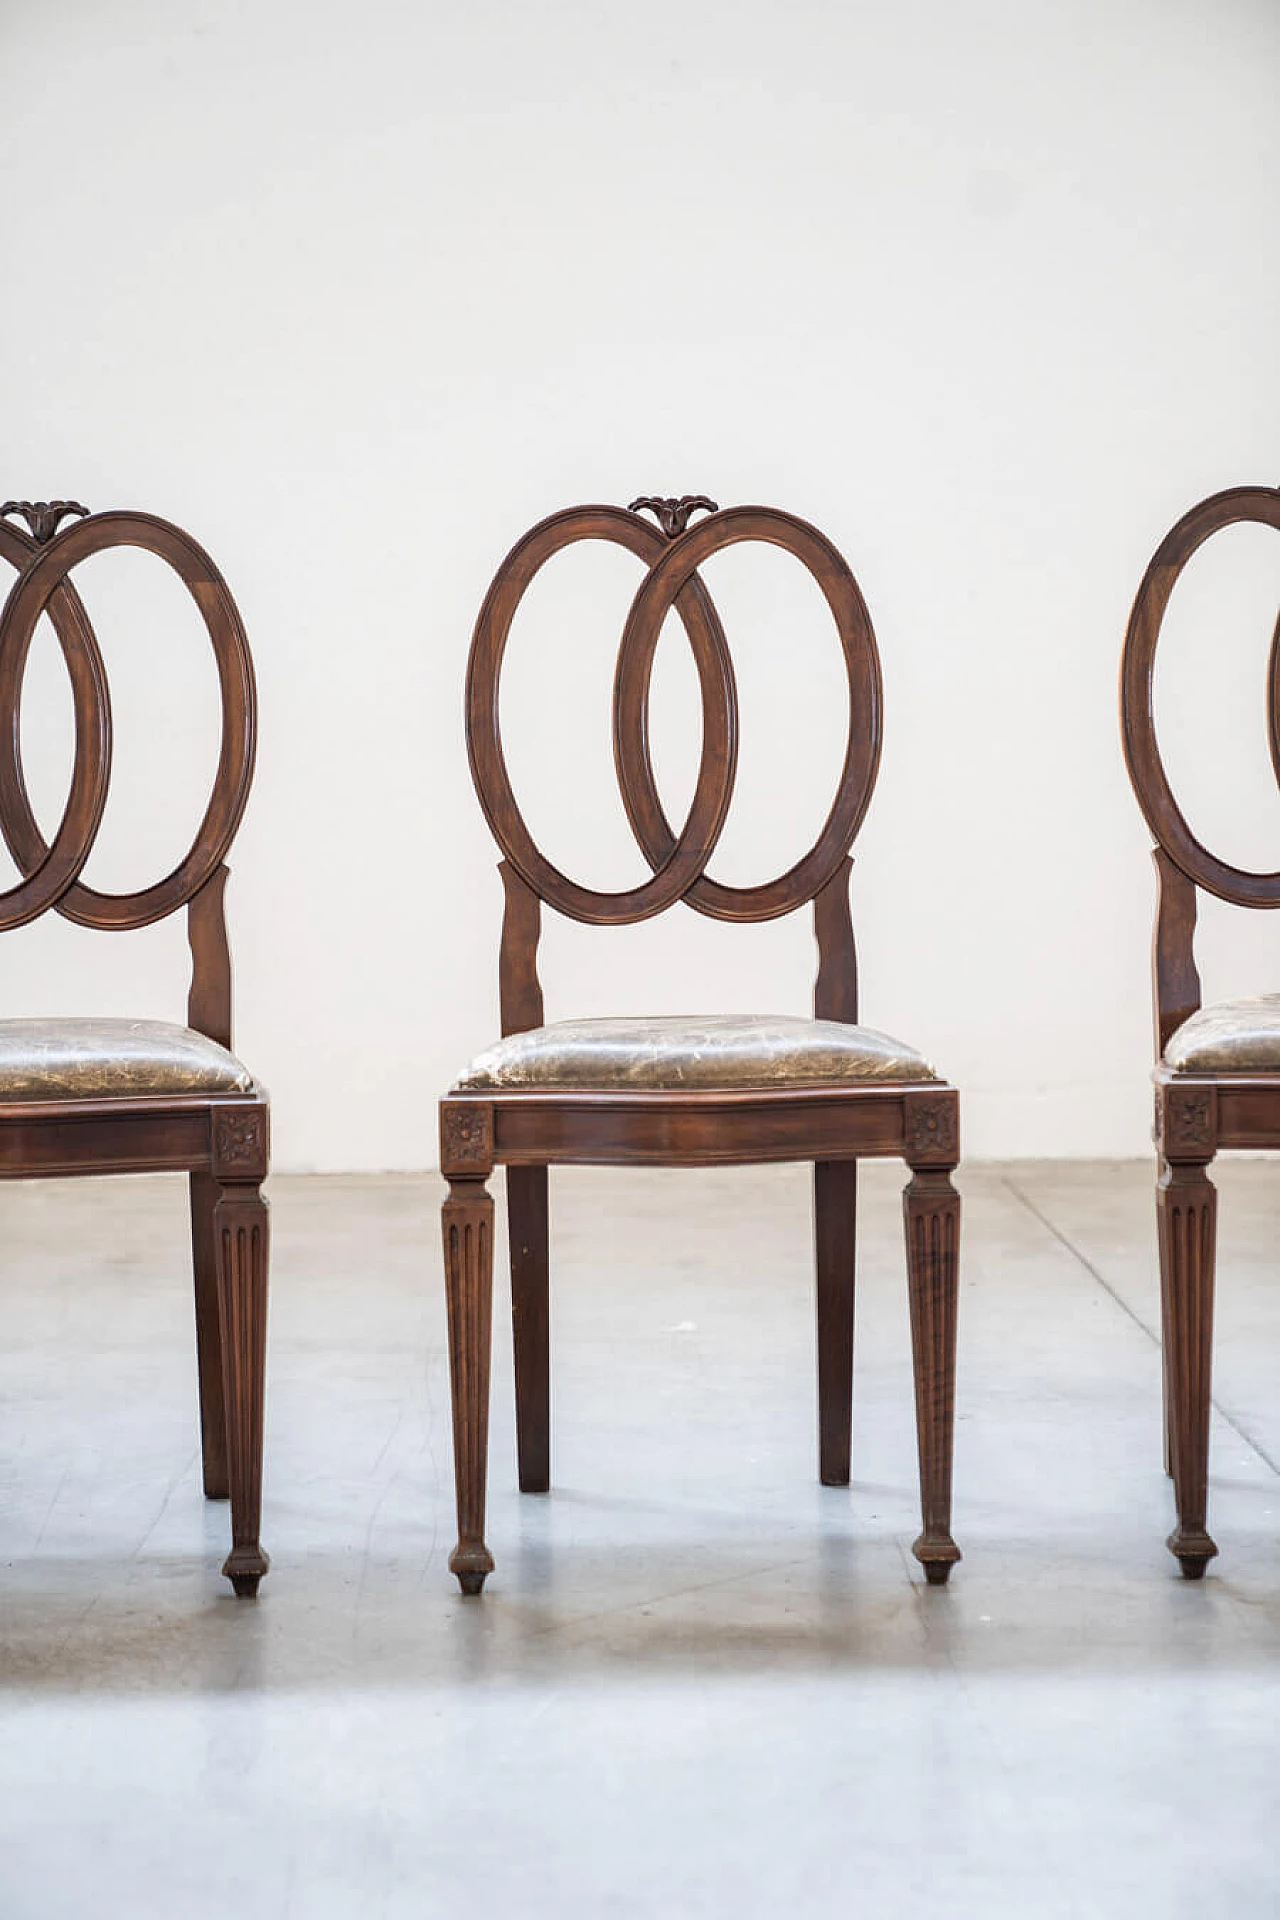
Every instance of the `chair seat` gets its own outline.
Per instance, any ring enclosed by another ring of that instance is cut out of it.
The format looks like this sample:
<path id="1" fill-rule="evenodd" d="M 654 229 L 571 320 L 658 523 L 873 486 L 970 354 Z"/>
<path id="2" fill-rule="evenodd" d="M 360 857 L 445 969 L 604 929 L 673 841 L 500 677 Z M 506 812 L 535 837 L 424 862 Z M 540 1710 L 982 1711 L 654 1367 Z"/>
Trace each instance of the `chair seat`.
<path id="1" fill-rule="evenodd" d="M 1229 1000 L 1196 1012 L 1173 1034 L 1165 1049 L 1164 1062 L 1176 1072 L 1213 1074 L 1280 1072 L 1280 993 Z"/>
<path id="2" fill-rule="evenodd" d="M 25 1101 L 244 1093 L 253 1090 L 252 1076 L 229 1051 L 195 1030 L 167 1023 L 124 1019 L 55 1018 L 0 1020 L 0 1101 Z"/>
<path id="3" fill-rule="evenodd" d="M 1198 1013 L 1183 1021 L 1165 1050 L 1165 1064 L 1176 1073 L 1280 1073 L 1280 993 L 1261 993 L 1245 1000 L 1223 1000 L 1219 1006 L 1202 1006 Z"/>
<path id="4" fill-rule="evenodd" d="M 913 1049 L 874 1029 L 829 1021 L 732 1015 L 728 1016 L 610 1018 L 560 1022 L 508 1036 L 474 1058 L 455 1082 L 458 1091 L 550 1090 L 695 1091 L 876 1084 L 938 1080 L 934 1068 Z"/>

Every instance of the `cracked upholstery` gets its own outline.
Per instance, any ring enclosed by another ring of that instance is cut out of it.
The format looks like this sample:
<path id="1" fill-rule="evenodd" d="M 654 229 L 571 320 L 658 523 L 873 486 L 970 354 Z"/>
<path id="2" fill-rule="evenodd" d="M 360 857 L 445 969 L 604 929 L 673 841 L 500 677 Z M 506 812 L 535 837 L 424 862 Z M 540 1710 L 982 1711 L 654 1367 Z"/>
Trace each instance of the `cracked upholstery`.
<path id="1" fill-rule="evenodd" d="M 1179 1027 L 1165 1048 L 1165 1063 L 1179 1073 L 1280 1072 L 1280 994 L 1274 993 L 1224 1002 L 1198 1011 Z"/>
<path id="2" fill-rule="evenodd" d="M 475 1057 L 455 1082 L 457 1091 L 568 1090 L 700 1091 L 935 1081 L 936 1070 L 915 1050 L 873 1029 L 830 1021 L 732 1015 L 728 1016 L 611 1018 L 560 1022 L 508 1036 Z"/>
<path id="3" fill-rule="evenodd" d="M 230 1052 L 196 1031 L 162 1022 L 120 1019 L 53 1018 L 0 1020 L 0 1102 L 249 1092 L 253 1085 L 252 1076 Z"/>

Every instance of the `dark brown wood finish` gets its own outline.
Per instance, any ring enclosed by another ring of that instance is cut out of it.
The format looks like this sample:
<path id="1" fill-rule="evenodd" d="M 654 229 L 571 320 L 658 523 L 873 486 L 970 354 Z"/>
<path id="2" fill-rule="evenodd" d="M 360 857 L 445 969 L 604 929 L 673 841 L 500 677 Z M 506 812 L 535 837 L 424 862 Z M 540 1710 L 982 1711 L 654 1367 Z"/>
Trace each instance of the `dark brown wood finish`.
<path id="1" fill-rule="evenodd" d="M 223 906 L 227 854 L 247 802 L 256 747 L 256 692 L 247 640 L 230 592 L 209 557 L 180 529 L 153 516 L 129 513 L 90 514 L 75 502 L 10 502 L 0 509 L 0 552 L 19 572 L 0 614 L 0 829 L 24 879 L 0 898 L 0 930 L 19 925 L 52 908 L 86 928 L 135 929 L 186 907 L 192 966 L 188 1025 L 229 1049 L 232 1035 L 231 968 Z M 162 1171 L 189 1175 L 204 1488 L 208 1498 L 231 1500 L 232 1547 L 223 1569 L 238 1596 L 254 1595 L 269 1564 L 260 1540 L 269 1209 L 261 1191 L 270 1160 L 267 1093 L 255 1084 L 245 1093 L 0 1102 L 0 1178 Z M 190 851 L 173 871 L 150 888 L 127 895 L 101 894 L 80 881 L 102 817 L 110 774 L 112 735 L 107 681 L 92 624 L 68 576 L 90 554 L 123 545 L 153 553 L 176 571 L 192 595 L 212 642 L 223 702 L 221 752 L 212 795 Z M 36 622 L 47 611 L 64 654 L 75 698 L 76 754 L 69 803 L 51 849 L 45 844 L 31 810 L 21 760 L 20 717 L 23 674 Z M 7 517 L 16 511 L 27 523 L 27 532 Z"/>
<path id="2" fill-rule="evenodd" d="M 542 902 L 577 920 L 603 927 L 647 918 L 680 900 L 713 917 L 742 923 L 771 919 L 812 902 L 818 954 L 814 1017 L 856 1023 L 858 1007 L 856 958 L 849 901 L 850 851 L 874 788 L 881 743 L 881 671 L 870 619 L 852 573 L 826 537 L 792 516 L 756 506 L 721 511 L 703 495 L 634 501 L 632 511 L 592 505 L 553 515 L 521 538 L 495 576 L 477 622 L 467 673 L 467 743 L 478 796 L 499 846 L 506 899 L 500 959 L 501 1020 L 504 1036 L 543 1024 L 537 957 Z M 478 1593 L 493 1563 L 484 1539 L 493 1212 L 485 1184 L 496 1165 L 507 1169 L 520 1486 L 542 1492 L 550 1485 L 547 1168 L 551 1165 L 703 1166 L 797 1160 L 814 1163 L 820 1476 L 828 1485 L 848 1484 L 850 1464 L 857 1161 L 866 1156 L 904 1157 L 914 1172 L 905 1200 L 924 1530 L 913 1548 L 932 1584 L 943 1584 L 959 1554 L 950 1532 L 959 1202 L 948 1176 L 959 1160 L 958 1093 L 942 1081 L 712 1092 L 524 1091 L 448 1094 L 440 1104 L 441 1166 L 450 1188 L 443 1209 L 459 1528 L 452 1568 L 466 1593 Z M 554 553 L 582 538 L 622 544 L 649 565 L 620 639 L 614 690 L 615 764 L 628 817 L 653 873 L 651 880 L 622 894 L 579 887 L 541 855 L 520 815 L 506 769 L 498 723 L 498 687 L 503 654 L 516 608 L 536 573 Z M 842 647 L 850 696 L 850 727 L 836 800 L 814 846 L 785 873 L 751 889 L 725 886 L 706 873 L 731 801 L 737 748 L 737 698 L 729 647 L 698 570 L 714 554 L 748 539 L 777 544 L 807 567 L 828 601 Z M 704 752 L 693 801 L 679 833 L 668 822 L 656 791 L 646 729 L 649 680 L 659 631 L 673 607 L 685 625 L 703 689 Z M 635 509 L 657 513 L 665 539 Z"/>
<path id="3" fill-rule="evenodd" d="M 1239 907 L 1280 907 L 1280 872 L 1258 875 L 1219 859 L 1196 838 L 1175 800 L 1160 754 L 1153 713 L 1154 661 L 1164 615 L 1181 571 L 1207 539 L 1227 526 L 1246 522 L 1280 528 L 1280 489 L 1243 487 L 1212 495 L 1183 516 L 1161 542 L 1140 584 L 1126 632 L 1121 679 L 1121 720 L 1126 761 L 1135 794 L 1156 842 L 1157 903 L 1153 947 L 1153 1005 L 1157 1063 L 1154 1071 L 1158 1241 L 1162 1294 L 1165 1464 L 1173 1478 L 1178 1524 L 1167 1542 L 1187 1578 L 1198 1579 L 1218 1550 L 1206 1528 L 1217 1195 L 1207 1171 L 1219 1148 L 1280 1148 L 1280 1074 L 1175 1074 L 1163 1064 L 1164 1048 L 1201 1003 L 1201 984 L 1194 957 L 1198 886 Z M 1273 632 L 1268 668 L 1268 735 L 1273 765 L 1280 781 L 1280 621 Z"/>

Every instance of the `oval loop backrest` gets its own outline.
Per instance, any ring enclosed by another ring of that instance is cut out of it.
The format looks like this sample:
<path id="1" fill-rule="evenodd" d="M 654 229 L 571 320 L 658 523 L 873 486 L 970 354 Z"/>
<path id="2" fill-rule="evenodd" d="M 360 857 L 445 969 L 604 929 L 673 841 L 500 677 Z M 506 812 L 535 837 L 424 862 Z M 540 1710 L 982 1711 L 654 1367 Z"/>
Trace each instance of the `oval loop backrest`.
<path id="1" fill-rule="evenodd" d="M 874 788 L 883 729 L 880 665 L 869 615 L 851 571 L 830 541 L 807 523 L 773 509 L 749 506 L 726 510 L 665 537 L 631 511 L 591 505 L 553 515 L 526 534 L 502 563 L 486 597 L 473 636 L 467 676 L 467 740 L 475 786 L 491 829 L 513 867 L 540 898 L 572 918 L 601 926 L 649 918 L 680 899 L 713 918 L 739 922 L 772 919 L 811 901 L 832 879 L 854 840 Z M 552 555 L 577 540 L 595 538 L 620 543 L 650 565 L 627 616 L 619 646 L 614 684 L 613 723 L 615 764 L 628 819 L 653 873 L 650 880 L 626 892 L 604 893 L 579 886 L 547 861 L 533 841 L 516 804 L 503 753 L 498 720 L 501 662 L 516 609 L 534 576 Z M 843 651 L 850 701 L 850 725 L 836 798 L 814 846 L 785 873 L 763 885 L 739 889 L 714 881 L 706 872 L 729 811 L 736 768 L 738 713 L 732 662 L 719 618 L 697 569 L 714 554 L 744 541 L 765 541 L 793 554 L 812 575 L 831 609 Z M 649 745 L 648 698 L 657 640 L 671 610 L 678 612 L 693 650 L 703 700 L 703 750 L 694 796 L 683 829 L 673 831 L 658 796 Z"/>
<path id="2" fill-rule="evenodd" d="M 252 779 L 256 742 L 256 692 L 251 657 L 240 616 L 224 580 L 204 550 L 177 526 L 147 514 L 112 512 L 82 518 L 43 543 L 0 519 L 0 554 L 21 570 L 0 615 L 0 829 L 30 889 L 56 864 L 59 884 L 34 912 L 53 906 L 66 917 L 89 928 L 126 930 L 145 926 L 188 904 L 220 867 L 242 818 Z M 150 887 L 125 894 L 100 893 L 77 879 L 90 855 L 105 804 L 110 765 L 109 697 L 99 649 L 85 610 L 67 576 L 90 555 L 121 546 L 137 547 L 163 560 L 182 579 L 198 609 L 214 651 L 222 701 L 221 754 L 210 799 L 189 852 L 170 873 Z M 52 849 L 46 845 L 31 808 L 22 766 L 20 728 L 22 683 L 35 626 L 46 611 L 54 627 L 77 695 L 76 757 L 71 799 Z M 98 687 L 96 708 L 86 699 L 85 724 L 81 723 L 79 684 L 86 678 Z M 0 896 L 0 926 L 17 924 L 4 902 L 14 896 Z M 84 794 L 100 794 L 94 812 Z"/>
<path id="3" fill-rule="evenodd" d="M 1200 502 L 1178 521 L 1158 547 L 1138 590 L 1126 631 L 1121 674 L 1122 725 L 1126 760 L 1135 795 L 1155 839 L 1187 878 L 1230 903 L 1253 907 L 1280 906 L 1280 871 L 1266 875 L 1241 869 L 1217 858 L 1196 838 L 1175 799 L 1161 757 L 1154 724 L 1153 695 L 1156 647 L 1173 588 L 1190 559 L 1214 533 L 1238 523 L 1264 524 L 1280 530 L 1280 489 L 1244 487 L 1223 491 Z M 1280 781 L 1280 621 L 1272 637 L 1269 665 L 1268 735 L 1273 766 Z"/>

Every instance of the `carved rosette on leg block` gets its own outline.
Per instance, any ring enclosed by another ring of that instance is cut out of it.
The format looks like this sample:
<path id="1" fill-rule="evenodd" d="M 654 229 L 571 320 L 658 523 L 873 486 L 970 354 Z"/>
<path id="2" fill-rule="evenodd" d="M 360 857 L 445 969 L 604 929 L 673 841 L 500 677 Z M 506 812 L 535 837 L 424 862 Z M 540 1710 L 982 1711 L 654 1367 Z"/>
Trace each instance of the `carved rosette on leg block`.
<path id="1" fill-rule="evenodd" d="M 490 1373 L 494 1204 L 485 1184 L 493 1165 L 493 1111 L 486 1102 L 445 1100 L 440 1107 L 441 1170 L 450 1183 L 442 1214 L 453 1424 L 458 1543 L 448 1562 L 465 1595 L 478 1595 L 495 1563 L 484 1542 Z"/>
<path id="2" fill-rule="evenodd" d="M 1179 1523 L 1167 1542 L 1186 1578 L 1199 1579 L 1218 1550 L 1206 1527 L 1217 1197 L 1206 1168 L 1217 1146 L 1216 1090 L 1172 1084 L 1157 1088 L 1157 1136 L 1162 1158 L 1157 1190 L 1157 1213 L 1163 1311 L 1168 1442 Z"/>
<path id="3" fill-rule="evenodd" d="M 959 1156 L 958 1094 L 949 1089 L 905 1095 L 905 1154 L 913 1174 L 904 1194 L 904 1223 L 907 1254 L 923 1528 L 912 1549 L 931 1585 L 944 1585 L 961 1554 L 950 1532 L 957 1330 L 960 1199 L 949 1178 Z"/>

